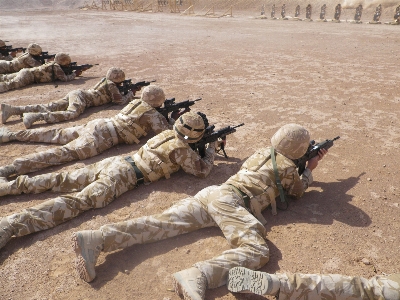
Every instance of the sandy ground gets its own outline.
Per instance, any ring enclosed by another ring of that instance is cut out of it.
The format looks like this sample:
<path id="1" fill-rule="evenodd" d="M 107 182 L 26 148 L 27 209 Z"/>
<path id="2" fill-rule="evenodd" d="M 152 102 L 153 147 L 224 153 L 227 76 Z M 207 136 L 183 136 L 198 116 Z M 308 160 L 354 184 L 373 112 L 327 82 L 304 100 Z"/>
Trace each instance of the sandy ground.
<path id="1" fill-rule="evenodd" d="M 302 199 L 290 203 L 289 209 L 273 217 L 270 210 L 265 211 L 268 244 L 271 251 L 270 261 L 262 270 L 274 273 L 286 271 L 342 273 L 369 277 L 376 274 L 400 272 L 399 249 L 399 223 L 400 201 L 398 159 L 400 140 L 398 113 L 400 76 L 398 72 L 400 39 L 397 26 L 384 26 L 284 21 L 257 20 L 244 13 L 231 18 L 187 17 L 169 14 L 81 11 L 57 12 L 0 12 L 1 38 L 11 41 L 14 46 L 24 46 L 35 40 L 49 53 L 66 51 L 79 63 L 100 63 L 80 78 L 69 83 L 35 85 L 0 95 L 0 102 L 15 104 L 46 103 L 64 96 L 69 90 L 92 87 L 112 65 L 122 67 L 128 76 L 136 80 L 156 79 L 158 84 L 164 88 L 167 96 L 182 100 L 199 96 L 204 98 L 195 105 L 196 110 L 206 112 L 216 127 L 245 123 L 236 133 L 228 137 L 228 159 L 217 157 L 214 170 L 205 181 L 179 172 L 169 179 L 126 193 L 106 208 L 89 211 L 71 221 L 50 230 L 14 239 L 0 251 L 0 299 L 180 299 L 172 291 L 171 274 L 220 253 L 230 247 L 217 228 L 206 229 L 149 245 L 140 245 L 99 257 L 97 269 L 98 278 L 90 284 L 81 281 L 74 272 L 70 237 L 73 231 L 97 228 L 104 224 L 160 212 L 176 201 L 190 195 L 209 185 L 222 183 L 239 169 L 242 162 L 258 148 L 269 145 L 269 138 L 281 126 L 292 121 L 308 127 L 316 141 L 341 136 L 314 173 L 315 182 Z M 7 215 L 56 196 L 51 193 L 0 198 L 0 216 Z M 53 146 L 38 144 L 12 143 L 0 146 L 0 166 L 20 156 Z M 111 116 L 119 111 L 118 105 L 87 110 L 78 120 L 57 125 L 64 127 L 87 123 L 91 119 Z M 91 159 L 63 167 L 70 170 L 110 156 L 129 153 L 138 149 L 141 145 L 119 146 Z M 256 296 L 231 294 L 224 286 L 207 292 L 206 299 L 263 299 Z M 16 116 L 6 125 L 13 130 L 25 128 Z"/>

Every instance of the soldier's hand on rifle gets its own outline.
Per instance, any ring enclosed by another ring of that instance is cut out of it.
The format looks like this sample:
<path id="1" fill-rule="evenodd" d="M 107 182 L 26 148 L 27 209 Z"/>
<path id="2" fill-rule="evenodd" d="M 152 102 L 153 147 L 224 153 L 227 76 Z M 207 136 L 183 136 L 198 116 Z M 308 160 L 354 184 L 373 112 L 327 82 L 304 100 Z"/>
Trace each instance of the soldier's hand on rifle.
<path id="1" fill-rule="evenodd" d="M 48 58 L 47 61 L 48 62 L 54 61 L 54 58 L 56 57 L 50 57 L 52 58 Z"/>
<path id="2" fill-rule="evenodd" d="M 178 111 L 173 111 L 171 114 L 171 118 L 175 120 L 176 120 L 185 113 L 191 111 L 189 107 L 185 108 L 183 111 L 177 110 Z"/>
<path id="3" fill-rule="evenodd" d="M 324 149 L 321 149 L 318 153 L 318 155 L 314 157 L 307 162 L 307 168 L 311 170 L 311 171 L 315 169 L 318 165 L 318 162 L 327 154 L 328 150 Z"/>
<path id="4" fill-rule="evenodd" d="M 82 70 L 75 70 L 75 74 L 76 76 L 80 76 L 82 74 Z"/>
<path id="5" fill-rule="evenodd" d="M 10 54 L 12 57 L 16 57 L 17 52 L 16 51 L 12 51 L 11 53 L 10 51 Z"/>

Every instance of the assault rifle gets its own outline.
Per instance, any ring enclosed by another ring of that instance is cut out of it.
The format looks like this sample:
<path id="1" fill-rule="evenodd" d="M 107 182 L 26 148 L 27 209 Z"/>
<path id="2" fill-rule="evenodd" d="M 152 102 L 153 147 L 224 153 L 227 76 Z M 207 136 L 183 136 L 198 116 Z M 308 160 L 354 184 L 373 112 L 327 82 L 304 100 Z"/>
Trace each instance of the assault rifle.
<path id="1" fill-rule="evenodd" d="M 318 155 L 318 152 L 322 149 L 326 149 L 326 150 L 332 147 L 334 141 L 339 139 L 340 137 L 338 136 L 331 140 L 327 139 L 324 141 L 317 144 L 316 145 L 314 140 L 310 141 L 310 144 L 307 151 L 301 158 L 294 160 L 293 160 L 296 165 L 298 168 L 298 174 L 301 175 L 304 171 L 306 167 L 306 162 Z"/>
<path id="2" fill-rule="evenodd" d="M 27 48 L 20 47 L 14 48 L 12 48 L 12 45 L 8 45 L 7 47 L 6 45 L 6 50 L 10 52 L 25 52 Z"/>
<path id="3" fill-rule="evenodd" d="M 48 52 L 42 52 L 41 55 L 36 56 L 39 61 L 43 64 L 44 64 L 46 59 L 50 59 L 55 58 L 56 54 L 48 54 Z"/>
<path id="4" fill-rule="evenodd" d="M 183 108 L 186 109 L 195 104 L 195 102 L 199 101 L 203 98 L 199 98 L 192 100 L 186 100 L 181 102 L 175 103 L 175 98 L 169 98 L 164 101 L 164 104 L 162 108 L 157 108 L 158 112 L 163 115 L 166 119 L 167 121 L 169 120 L 168 115 L 171 112 L 178 111 Z"/>
<path id="5" fill-rule="evenodd" d="M 202 139 L 195 143 L 190 144 L 191 148 L 195 151 L 197 150 L 200 156 L 203 157 L 205 156 L 205 148 L 206 144 L 207 144 L 217 141 L 220 137 L 224 142 L 221 143 L 220 148 L 216 152 L 223 151 L 224 157 L 228 159 L 228 157 L 225 151 L 225 146 L 226 136 L 235 132 L 237 127 L 240 127 L 244 125 L 244 123 L 240 124 L 236 126 L 228 126 L 221 129 L 217 131 L 214 131 L 215 125 L 209 126 L 206 129 L 205 133 L 202 138 Z"/>
<path id="6" fill-rule="evenodd" d="M 61 66 L 61 67 L 66 75 L 69 75 L 73 73 L 71 72 L 78 71 L 85 71 L 91 68 L 96 65 L 100 65 L 98 64 L 89 64 L 77 65 L 77 62 L 71 62 L 69 66 Z"/>
<path id="7" fill-rule="evenodd" d="M 156 82 L 156 80 L 148 81 L 141 81 L 134 83 L 132 83 L 132 79 L 127 79 L 122 82 L 122 85 L 118 86 L 119 91 L 125 95 L 131 90 L 134 94 L 137 90 L 138 92 L 142 87 L 150 85 L 150 83 L 155 82 Z"/>

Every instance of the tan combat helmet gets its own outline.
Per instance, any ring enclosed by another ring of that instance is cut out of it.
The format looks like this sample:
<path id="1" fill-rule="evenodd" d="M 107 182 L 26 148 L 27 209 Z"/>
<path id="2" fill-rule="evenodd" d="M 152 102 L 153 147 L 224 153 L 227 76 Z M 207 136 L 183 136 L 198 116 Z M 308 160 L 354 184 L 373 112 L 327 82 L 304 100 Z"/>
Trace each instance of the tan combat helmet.
<path id="1" fill-rule="evenodd" d="M 70 64 L 71 63 L 71 59 L 69 55 L 65 53 L 57 53 L 54 60 L 56 63 L 62 66 L 66 66 Z"/>
<path id="2" fill-rule="evenodd" d="M 159 87 L 155 85 L 149 85 L 144 88 L 142 92 L 141 99 L 143 101 L 149 104 L 153 107 L 159 107 L 164 103 L 165 99 L 165 95 L 163 90 Z"/>
<path id="3" fill-rule="evenodd" d="M 203 136 L 205 129 L 205 125 L 202 117 L 198 114 L 192 112 L 188 112 L 180 116 L 176 121 L 174 125 L 175 135 L 182 140 L 188 143 L 194 143 L 200 140 Z"/>
<path id="4" fill-rule="evenodd" d="M 308 148 L 310 140 L 310 135 L 308 131 L 303 127 L 297 124 L 288 124 L 283 126 L 275 133 L 271 139 L 271 143 L 278 153 L 279 153 L 290 159 L 297 159 L 303 156 L 306 152 Z"/>
<path id="5" fill-rule="evenodd" d="M 4 41 L 2 40 L 0 40 L 0 48 L 7 46 L 6 45 Z"/>
<path id="6" fill-rule="evenodd" d="M 32 43 L 28 45 L 27 50 L 28 53 L 34 56 L 37 56 L 41 54 L 42 53 L 42 49 L 39 45 L 35 43 Z"/>
<path id="7" fill-rule="evenodd" d="M 106 79 L 118 84 L 119 83 L 123 82 L 125 79 L 125 74 L 120 68 L 112 67 L 107 71 L 106 78 Z"/>

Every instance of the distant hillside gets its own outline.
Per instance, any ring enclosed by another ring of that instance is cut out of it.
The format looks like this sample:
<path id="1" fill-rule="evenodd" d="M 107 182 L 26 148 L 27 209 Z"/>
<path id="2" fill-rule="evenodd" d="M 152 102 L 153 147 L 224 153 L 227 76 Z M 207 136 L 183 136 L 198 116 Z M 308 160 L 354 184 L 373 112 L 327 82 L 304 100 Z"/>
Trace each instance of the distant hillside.
<path id="1" fill-rule="evenodd" d="M 340 1 L 336 0 L 276 0 L 207 0 L 182 0 L 183 4 L 180 10 L 183 11 L 188 7 L 190 3 L 194 4 L 195 13 L 201 12 L 205 12 L 212 7 L 219 11 L 227 9 L 232 6 L 234 11 L 246 11 L 250 13 L 258 14 L 261 10 L 262 5 L 264 4 L 266 14 L 269 15 L 272 5 L 276 4 L 276 15 L 279 15 L 282 4 L 286 3 L 286 11 L 287 15 L 292 16 L 297 5 L 301 6 L 301 14 L 305 15 L 305 7 L 310 3 L 313 7 L 313 16 L 317 16 L 323 3 L 327 5 L 327 18 L 332 18 L 334 13 L 334 8 L 339 2 L 344 9 L 342 16 L 346 18 L 354 15 L 354 9 L 360 4 L 364 6 L 363 19 L 368 19 L 372 18 L 373 12 L 378 4 L 382 4 L 383 10 L 382 17 L 389 18 L 394 15 L 395 8 L 400 4 L 400 0 L 344 0 Z M 22 10 L 43 9 L 54 10 L 77 9 L 87 3 L 92 3 L 93 0 L 4 0 L 0 0 L 0 9 Z M 144 0 L 140 1 L 136 0 L 132 0 L 133 3 L 143 3 L 145 7 L 149 3 L 157 3 L 157 0 Z M 97 4 L 101 6 L 101 0 L 95 0 Z"/>

